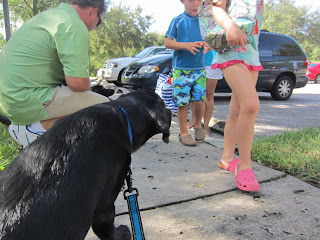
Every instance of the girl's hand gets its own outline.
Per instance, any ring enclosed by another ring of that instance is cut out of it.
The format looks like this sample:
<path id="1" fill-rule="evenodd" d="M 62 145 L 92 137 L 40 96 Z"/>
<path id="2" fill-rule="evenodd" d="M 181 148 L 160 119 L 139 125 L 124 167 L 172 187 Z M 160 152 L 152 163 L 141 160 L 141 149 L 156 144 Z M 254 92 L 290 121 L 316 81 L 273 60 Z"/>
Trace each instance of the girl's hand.
<path id="1" fill-rule="evenodd" d="M 226 31 L 226 39 L 229 45 L 230 46 L 234 47 L 235 46 L 243 46 L 248 40 L 247 36 L 235 23 L 231 26 L 225 29 Z"/>

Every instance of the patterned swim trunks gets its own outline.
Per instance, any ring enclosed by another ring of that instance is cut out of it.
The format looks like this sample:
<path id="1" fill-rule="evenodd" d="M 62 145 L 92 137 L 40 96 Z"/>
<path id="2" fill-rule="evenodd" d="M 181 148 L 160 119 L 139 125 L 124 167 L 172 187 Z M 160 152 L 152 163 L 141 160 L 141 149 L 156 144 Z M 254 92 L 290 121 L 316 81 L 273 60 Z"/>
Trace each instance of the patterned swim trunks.
<path id="1" fill-rule="evenodd" d="M 173 88 L 173 98 L 172 100 L 175 106 L 186 106 L 190 104 L 190 102 L 201 101 L 205 101 L 206 81 L 206 73 L 205 69 L 199 70 L 186 70 L 174 69 L 173 72 L 172 84 Z"/>

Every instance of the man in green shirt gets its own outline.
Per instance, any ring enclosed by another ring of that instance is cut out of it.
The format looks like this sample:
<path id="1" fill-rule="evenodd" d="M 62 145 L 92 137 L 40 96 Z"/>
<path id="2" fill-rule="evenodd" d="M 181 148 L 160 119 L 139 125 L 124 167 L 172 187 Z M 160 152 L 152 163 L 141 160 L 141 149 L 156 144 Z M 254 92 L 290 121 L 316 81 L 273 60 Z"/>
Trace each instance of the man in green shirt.
<path id="1" fill-rule="evenodd" d="M 70 0 L 69 4 L 63 3 L 56 8 L 38 14 L 20 27 L 4 47 L 0 56 L 0 107 L 4 114 L 13 122 L 9 127 L 9 132 L 12 138 L 24 148 L 41 134 L 50 128 L 57 120 L 81 109 L 95 104 L 108 101 L 108 98 L 90 91 L 90 83 L 88 70 L 89 64 L 89 32 L 99 25 L 105 12 L 105 0 Z"/>

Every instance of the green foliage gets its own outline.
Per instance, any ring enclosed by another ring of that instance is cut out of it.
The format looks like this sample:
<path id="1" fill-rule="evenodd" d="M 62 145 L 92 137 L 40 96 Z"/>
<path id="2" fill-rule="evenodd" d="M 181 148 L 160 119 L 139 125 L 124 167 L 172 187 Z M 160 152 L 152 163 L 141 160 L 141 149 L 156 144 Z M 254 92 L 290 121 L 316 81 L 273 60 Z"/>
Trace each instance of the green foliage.
<path id="1" fill-rule="evenodd" d="M 153 22 L 152 16 L 142 16 L 142 8 L 138 7 L 134 10 L 120 4 L 115 6 L 114 6 L 108 11 L 106 13 L 103 20 L 103 24 L 98 28 L 90 32 L 90 67 L 89 71 L 92 76 L 94 76 L 99 68 L 101 68 L 106 59 L 129 56 L 133 56 L 148 46 L 157 45 L 163 45 L 164 36 L 157 33 L 147 33 L 149 28 Z"/>
<path id="2" fill-rule="evenodd" d="M 0 123 L 0 170 L 2 170 L 18 155 L 20 147 L 19 146 L 19 145 L 14 142 L 10 137 L 7 131 L 7 127 Z"/>
<path id="3" fill-rule="evenodd" d="M 292 37 L 298 41 L 302 46 L 307 54 L 308 58 L 313 61 L 320 60 L 320 48 L 318 43 L 320 35 L 320 14 L 318 11 L 310 12 L 308 6 L 297 7 L 294 5 L 296 1 L 292 0 L 268 0 L 265 4 L 264 9 L 264 13 L 262 25 L 261 29 L 265 29 L 271 32 L 281 33 Z"/>

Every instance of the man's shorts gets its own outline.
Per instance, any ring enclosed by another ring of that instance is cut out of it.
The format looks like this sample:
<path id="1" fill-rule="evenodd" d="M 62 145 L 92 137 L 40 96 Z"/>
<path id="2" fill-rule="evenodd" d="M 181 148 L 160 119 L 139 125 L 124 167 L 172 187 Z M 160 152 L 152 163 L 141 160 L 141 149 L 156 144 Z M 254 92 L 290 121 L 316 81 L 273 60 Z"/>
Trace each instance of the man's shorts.
<path id="1" fill-rule="evenodd" d="M 186 106 L 190 104 L 190 102 L 201 101 L 205 101 L 206 81 L 206 73 L 205 69 L 199 70 L 186 70 L 174 69 L 173 72 L 172 84 L 173 88 L 173 98 L 172 100 L 175 106 Z"/>
<path id="2" fill-rule="evenodd" d="M 222 70 L 218 68 L 214 69 L 211 68 L 211 66 L 206 66 L 205 71 L 206 69 L 206 77 L 209 79 L 216 79 L 218 80 L 223 78 L 222 71 Z"/>
<path id="3" fill-rule="evenodd" d="M 63 117 L 71 114 L 77 111 L 82 109 L 99 103 L 108 102 L 109 100 L 108 98 L 99 94 L 95 93 L 91 91 L 79 92 L 72 91 L 69 87 L 61 85 L 63 86 L 57 86 L 50 100 L 42 104 L 49 115 L 45 120 L 59 117 Z"/>

